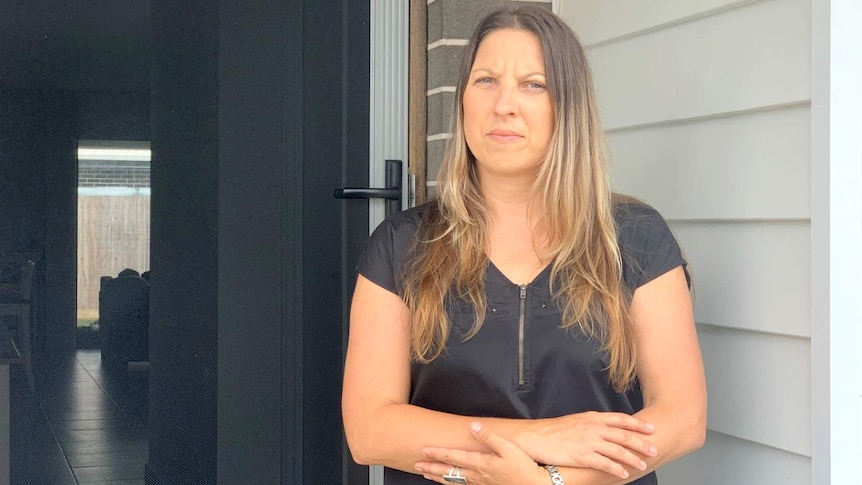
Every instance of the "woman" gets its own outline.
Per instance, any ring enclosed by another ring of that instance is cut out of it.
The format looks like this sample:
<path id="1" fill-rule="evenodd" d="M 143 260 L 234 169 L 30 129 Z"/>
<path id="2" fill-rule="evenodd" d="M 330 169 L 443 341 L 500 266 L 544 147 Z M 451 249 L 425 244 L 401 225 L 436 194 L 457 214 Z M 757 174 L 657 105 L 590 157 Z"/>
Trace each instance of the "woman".
<path id="1" fill-rule="evenodd" d="M 585 54 L 570 29 L 547 9 L 527 7 L 491 14 L 479 24 L 462 62 L 453 118 L 453 136 L 438 178 L 439 199 L 390 217 L 371 236 L 361 263 L 352 308 L 343 397 L 343 414 L 349 447 L 357 463 L 386 465 L 385 485 L 437 482 L 481 485 L 657 483 L 653 469 L 701 446 L 705 436 L 706 392 L 684 265 L 678 246 L 660 215 L 646 205 L 612 196 L 608 187 L 601 128 Z"/>

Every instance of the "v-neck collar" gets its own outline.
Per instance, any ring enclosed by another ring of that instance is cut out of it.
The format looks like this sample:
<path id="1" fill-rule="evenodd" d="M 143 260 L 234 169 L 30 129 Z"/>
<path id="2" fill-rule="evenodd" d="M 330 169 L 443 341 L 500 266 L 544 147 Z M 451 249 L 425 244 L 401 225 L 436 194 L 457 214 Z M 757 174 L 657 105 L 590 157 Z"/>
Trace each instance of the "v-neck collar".
<path id="1" fill-rule="evenodd" d="M 515 287 L 519 287 L 523 286 L 528 287 L 534 286 L 539 283 L 546 281 L 551 270 L 554 260 L 549 261 L 546 265 L 529 283 L 523 284 L 519 284 L 511 281 L 494 263 L 490 258 L 487 258 L 488 262 L 488 270 L 504 283 Z"/>

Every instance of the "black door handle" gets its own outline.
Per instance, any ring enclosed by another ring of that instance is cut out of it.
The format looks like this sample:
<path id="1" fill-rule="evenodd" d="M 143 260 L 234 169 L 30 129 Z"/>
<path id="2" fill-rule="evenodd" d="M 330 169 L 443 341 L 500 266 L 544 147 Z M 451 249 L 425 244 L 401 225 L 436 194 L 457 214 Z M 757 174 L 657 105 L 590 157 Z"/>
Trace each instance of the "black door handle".
<path id="1" fill-rule="evenodd" d="M 401 205 L 402 191 L 401 187 L 402 173 L 402 161 L 398 160 L 386 160 L 386 181 L 386 188 L 343 188 L 335 189 L 334 193 L 334 197 L 338 199 L 360 199 L 381 198 L 386 199 L 385 214 L 388 216 L 393 213 L 401 210 Z"/>

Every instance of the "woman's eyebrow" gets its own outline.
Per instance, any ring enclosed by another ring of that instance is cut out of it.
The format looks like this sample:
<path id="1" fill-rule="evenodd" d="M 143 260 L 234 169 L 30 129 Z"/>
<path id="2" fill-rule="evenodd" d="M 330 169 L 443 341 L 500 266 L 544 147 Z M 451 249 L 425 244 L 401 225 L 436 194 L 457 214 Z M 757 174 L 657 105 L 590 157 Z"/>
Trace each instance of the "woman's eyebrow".
<path id="1" fill-rule="evenodd" d="M 480 68 L 476 68 L 471 71 L 471 76 L 472 74 L 483 73 L 492 75 L 496 75 L 497 73 L 489 68 L 485 68 L 481 67 Z"/>
<path id="2" fill-rule="evenodd" d="M 519 77 L 526 78 L 536 76 L 545 77 L 545 72 L 536 71 L 535 72 L 531 72 L 524 74 L 523 74 Z"/>

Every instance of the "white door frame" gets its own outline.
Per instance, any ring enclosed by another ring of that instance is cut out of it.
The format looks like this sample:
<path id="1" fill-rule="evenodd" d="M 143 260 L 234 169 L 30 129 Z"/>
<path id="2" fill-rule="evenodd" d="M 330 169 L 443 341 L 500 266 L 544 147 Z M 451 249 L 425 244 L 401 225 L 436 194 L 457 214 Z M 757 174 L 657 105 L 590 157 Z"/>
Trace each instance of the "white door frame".
<path id="1" fill-rule="evenodd" d="M 402 208 L 407 208 L 408 168 L 408 97 L 409 79 L 408 75 L 409 61 L 409 0 L 370 0 L 370 68 L 369 187 L 385 187 L 385 159 L 402 160 Z M 369 202 L 369 234 L 385 218 L 385 200 L 371 198 Z M 369 481 L 370 485 L 383 485 L 383 466 L 370 466 Z"/>
<path id="2" fill-rule="evenodd" d="M 370 187 L 385 187 L 385 160 L 394 159 L 403 161 L 401 187 L 405 188 L 402 198 L 402 209 L 407 207 L 408 168 L 408 97 L 409 79 L 408 75 L 409 31 L 409 0 L 370 0 L 370 69 L 369 180 Z M 369 233 L 384 219 L 385 203 L 384 199 L 369 199 Z"/>
<path id="3" fill-rule="evenodd" d="M 811 344 L 812 376 L 812 484 L 862 483 L 859 459 L 862 455 L 862 354 L 858 351 L 862 338 L 862 305 L 859 298 L 862 292 L 862 179 L 862 92 L 859 88 L 862 78 L 859 55 L 862 50 L 862 34 L 856 25 L 862 16 L 862 4 L 852 0 L 812 0 L 812 81 L 811 234 L 812 311 Z"/>

